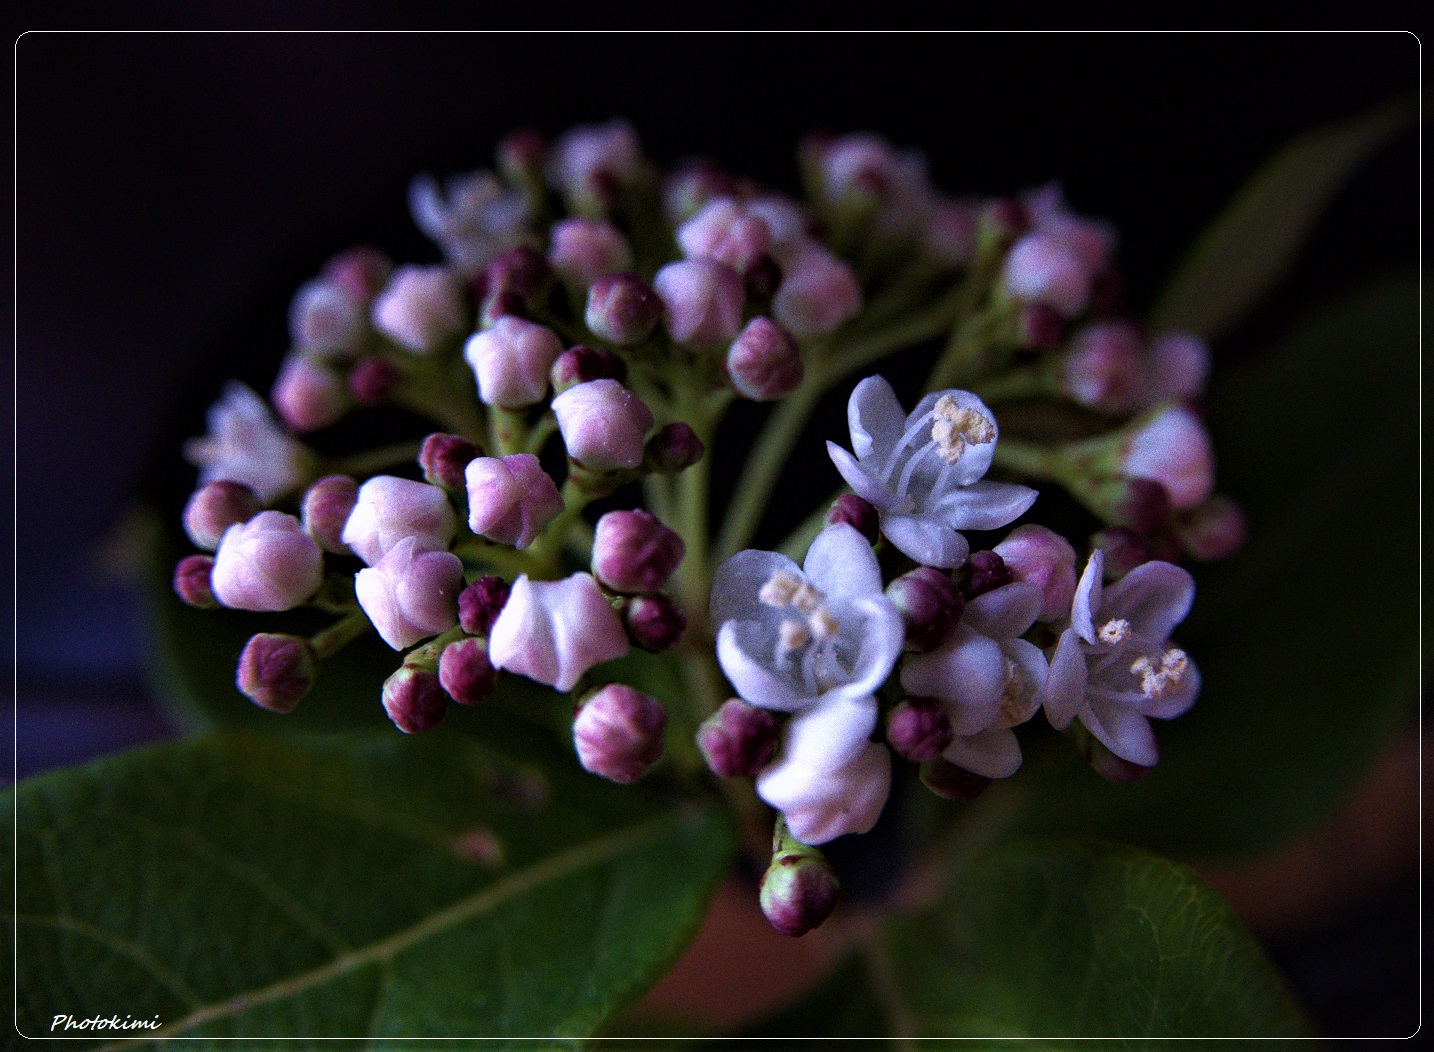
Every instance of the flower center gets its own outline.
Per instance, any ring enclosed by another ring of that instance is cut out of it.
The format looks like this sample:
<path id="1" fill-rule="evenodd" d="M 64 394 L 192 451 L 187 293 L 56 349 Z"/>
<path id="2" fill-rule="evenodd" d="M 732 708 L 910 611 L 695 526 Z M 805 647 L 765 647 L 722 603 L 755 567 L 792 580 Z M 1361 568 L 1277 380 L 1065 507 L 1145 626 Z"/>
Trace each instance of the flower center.
<path id="1" fill-rule="evenodd" d="M 1144 697 L 1154 699 L 1162 697 L 1182 682 L 1189 667 L 1188 657 L 1184 651 L 1177 648 L 1170 648 L 1160 655 L 1159 666 L 1147 656 L 1140 656 L 1129 668 L 1132 673 L 1141 677 L 1141 689 Z"/>
<path id="2" fill-rule="evenodd" d="M 973 408 L 958 406 L 952 395 L 946 394 L 938 399 L 933 410 L 934 417 L 931 429 L 931 437 L 942 459 L 948 464 L 955 464 L 961 457 L 969 445 L 987 444 L 995 440 L 996 432 L 992 422 L 983 414 Z"/>
<path id="3" fill-rule="evenodd" d="M 1032 713 L 1033 709 L 1030 702 L 1034 700 L 1034 695 L 1027 692 L 1028 678 L 1020 666 L 1009 657 L 1005 657 L 1006 671 L 1005 684 L 1000 702 L 999 718 L 997 724 L 1001 727 L 1014 727 L 1026 721 Z"/>
<path id="4" fill-rule="evenodd" d="M 837 661 L 835 642 L 840 630 L 840 623 L 826 606 L 825 596 L 807 581 L 787 571 L 777 571 L 763 584 L 758 594 L 760 603 L 787 612 L 777 632 L 776 659 L 778 663 L 797 662 L 806 688 L 815 692 L 824 692 L 842 681 L 842 671 Z M 800 656 L 796 653 L 804 648 L 806 652 Z"/>
<path id="5" fill-rule="evenodd" d="M 1112 619 L 1100 627 L 1098 631 L 1098 637 L 1101 642 L 1112 645 L 1116 645 L 1123 642 L 1130 636 L 1131 628 L 1129 621 L 1125 619 Z"/>

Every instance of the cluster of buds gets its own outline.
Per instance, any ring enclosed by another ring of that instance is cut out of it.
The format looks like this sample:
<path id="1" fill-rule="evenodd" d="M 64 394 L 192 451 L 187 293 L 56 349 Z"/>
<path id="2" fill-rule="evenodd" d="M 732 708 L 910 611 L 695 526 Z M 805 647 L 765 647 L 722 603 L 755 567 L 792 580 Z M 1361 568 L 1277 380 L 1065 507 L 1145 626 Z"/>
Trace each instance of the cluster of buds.
<path id="1" fill-rule="evenodd" d="M 372 248 L 340 254 L 297 293 L 290 312 L 291 347 L 267 402 L 243 384 L 230 384 L 185 452 L 200 474 L 182 521 L 197 550 L 177 565 L 173 585 L 187 604 L 268 613 L 309 606 L 334 618 L 312 637 L 259 631 L 238 656 L 237 687 L 266 710 L 291 712 L 345 645 L 371 630 L 397 654 L 379 701 L 405 733 L 436 727 L 451 705 L 482 705 L 509 675 L 526 677 L 568 698 L 576 759 L 588 772 L 628 785 L 662 763 L 669 735 L 697 738 L 666 761 L 673 777 L 698 777 L 749 778 L 778 819 L 761 905 L 778 930 L 798 936 L 832 911 L 839 886 L 818 845 L 874 826 L 888 797 L 897 754 L 940 796 L 967 799 L 1022 763 L 1015 728 L 1042 711 L 1106 777 L 1138 777 L 1158 760 L 1149 718 L 1170 719 L 1192 705 L 1200 682 L 1192 659 L 1168 641 L 1194 596 L 1179 557 L 1223 558 L 1241 543 L 1239 508 L 1213 492 L 1213 459 L 1197 406 L 1209 364 L 1205 345 L 1183 334 L 1148 335 L 1115 314 L 1114 231 L 1068 210 L 1057 187 L 994 201 L 948 197 L 932 186 L 923 159 L 867 134 L 809 138 L 799 151 L 806 202 L 693 160 L 664 176 L 624 121 L 573 128 L 552 142 L 523 131 L 500 143 L 495 170 L 413 182 L 410 210 L 444 257 L 439 265 L 397 265 Z M 732 398 L 802 406 L 879 353 L 945 334 L 931 390 L 908 415 L 882 377 L 866 377 L 850 393 L 850 447 L 828 442 L 832 464 L 851 489 L 833 503 L 801 566 L 778 552 L 745 550 L 743 502 L 761 504 L 797 429 L 785 422 L 755 448 L 720 540 L 711 541 L 707 449 Z M 1072 442 L 1001 436 L 992 404 L 1051 398 L 1110 432 Z M 1081 547 L 1024 517 L 1038 497 L 1027 481 L 1063 485 L 1100 519 Z M 428 419 L 432 434 L 382 449 L 335 448 L 385 405 Z M 680 648 L 687 692 L 656 699 L 611 672 L 636 648 L 636 662 Z M 967 532 L 1008 529 L 992 549 L 972 552 Z"/>

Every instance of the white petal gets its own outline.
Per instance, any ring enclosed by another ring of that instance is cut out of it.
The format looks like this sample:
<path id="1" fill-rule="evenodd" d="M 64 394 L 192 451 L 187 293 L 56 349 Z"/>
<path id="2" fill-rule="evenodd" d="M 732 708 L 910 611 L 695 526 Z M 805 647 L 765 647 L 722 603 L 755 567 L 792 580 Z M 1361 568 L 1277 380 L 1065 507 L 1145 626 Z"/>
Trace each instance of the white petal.
<path id="1" fill-rule="evenodd" d="M 851 763 L 836 770 L 815 770 L 779 762 L 767 767 L 757 778 L 758 795 L 765 801 L 783 812 L 790 832 L 799 841 L 812 845 L 822 844 L 848 833 L 865 833 L 874 826 L 886 801 L 890 786 L 890 754 L 884 745 L 870 741 Z"/>
<path id="2" fill-rule="evenodd" d="M 988 778 L 1005 778 L 1013 774 L 1019 769 L 1022 759 L 1018 740 L 1014 732 L 1008 728 L 992 728 L 973 735 L 955 737 L 942 754 L 947 761 L 975 774 Z"/>
<path id="3" fill-rule="evenodd" d="M 1070 725 L 1083 701 L 1087 682 L 1086 660 L 1078 636 L 1072 627 L 1062 633 L 1051 661 L 1045 686 L 1041 694 L 1041 701 L 1051 725 L 1060 731 Z"/>
<path id="4" fill-rule="evenodd" d="M 1017 695 L 1018 706 L 1023 713 L 1020 723 L 1032 717 L 1040 704 L 1040 699 L 1049 675 L 1049 666 L 1044 653 L 1040 648 L 1024 639 L 1011 639 L 1001 645 L 1006 655 L 1017 667 L 1021 675 L 1021 681 Z"/>
<path id="5" fill-rule="evenodd" d="M 722 625 L 717 638 L 717 655 L 719 664 L 738 695 L 751 704 L 759 707 L 790 712 L 803 708 L 813 703 L 816 699 L 799 692 L 791 682 L 767 667 L 763 659 L 766 655 L 749 654 L 740 641 L 739 625 L 752 622 L 728 622 Z"/>
<path id="6" fill-rule="evenodd" d="M 1014 582 L 978 596 L 967 605 L 962 615 L 962 622 L 978 632 L 994 639 L 1010 639 L 1020 635 L 1029 629 L 1039 615 L 1043 599 L 1042 591 L 1033 584 L 1026 582 Z"/>
<path id="7" fill-rule="evenodd" d="M 758 594 L 761 588 L 775 573 L 784 572 L 799 576 L 801 572 L 797 564 L 787 557 L 774 552 L 749 549 L 740 552 L 725 561 L 717 570 L 713 578 L 710 607 L 712 622 L 717 625 L 730 621 L 758 620 L 763 609 Z"/>
<path id="8" fill-rule="evenodd" d="M 972 410 L 984 416 L 990 423 L 996 434 L 989 443 L 967 444 L 950 477 L 956 486 L 969 486 L 985 476 L 991 464 L 999 434 L 999 430 L 995 416 L 980 398 L 971 392 L 957 389 L 949 389 L 928 394 L 920 401 L 905 422 L 905 428 L 910 428 L 935 407 L 936 403 L 941 397 L 949 395 L 958 408 Z"/>
<path id="9" fill-rule="evenodd" d="M 859 628 L 859 645 L 849 682 L 828 692 L 825 696 L 857 696 L 873 693 L 885 682 L 904 648 L 905 627 L 901 615 L 883 594 L 854 600 L 848 608 L 850 617 L 856 617 Z"/>
<path id="10" fill-rule="evenodd" d="M 883 516 L 881 526 L 886 536 L 897 549 L 920 564 L 945 569 L 961 565 L 969 553 L 969 544 L 963 536 L 931 515 L 917 516 Z"/>
<path id="11" fill-rule="evenodd" d="M 1082 639 L 1087 643 L 1095 644 L 1097 638 L 1094 618 L 1101 609 L 1103 581 L 1103 553 L 1097 549 L 1091 555 L 1077 587 L 1071 614 L 1073 626 Z"/>
<path id="12" fill-rule="evenodd" d="M 964 530 L 986 530 L 997 529 L 1013 521 L 1028 510 L 1037 498 L 1038 492 L 1032 488 L 1010 483 L 979 481 L 949 492 L 938 498 L 935 504 L 926 510 L 953 528 Z"/>
<path id="13" fill-rule="evenodd" d="M 867 473 L 856 459 L 845 449 L 828 439 L 826 444 L 829 455 L 834 465 L 845 480 L 859 496 L 881 509 L 894 506 L 899 500 L 894 493 L 883 485 L 879 479 Z"/>
<path id="14" fill-rule="evenodd" d="M 906 417 L 890 384 L 882 376 L 872 376 L 864 379 L 856 385 L 849 399 L 848 418 L 853 450 L 860 461 L 874 454 L 884 460 L 904 433 Z"/>
<path id="15" fill-rule="evenodd" d="M 1115 701 L 1094 697 L 1080 711 L 1081 722 L 1108 748 L 1120 758 L 1144 767 L 1154 767 L 1159 760 L 1159 750 L 1154 734 L 1146 717 L 1134 709 Z"/>
<path id="16" fill-rule="evenodd" d="M 827 527 L 812 541 L 805 558 L 803 571 L 814 586 L 830 598 L 852 598 L 883 595 L 882 574 L 872 546 L 854 527 L 846 524 L 836 524 Z"/>
<path id="17" fill-rule="evenodd" d="M 798 763 L 815 769 L 832 770 L 844 766 L 855 758 L 865 747 L 877 723 L 877 706 L 874 696 L 830 700 L 810 707 L 793 716 L 786 725 L 781 763 Z"/>
<path id="18" fill-rule="evenodd" d="M 1140 710 L 1146 716 L 1163 719 L 1170 719 L 1180 716 L 1192 706 L 1197 698 L 1201 685 L 1201 679 L 1198 669 L 1193 662 L 1187 658 L 1188 664 L 1180 682 L 1176 688 L 1157 698 L 1142 699 L 1137 703 Z"/>
<path id="19" fill-rule="evenodd" d="M 947 702 L 955 734 L 970 734 L 990 726 L 998 712 L 1000 699 L 1006 680 L 1006 658 L 999 644 L 964 625 L 959 625 L 951 638 L 938 650 L 908 657 L 901 674 L 901 682 L 904 689 L 913 695 L 937 698 Z"/>
<path id="20" fill-rule="evenodd" d="M 1142 564 L 1105 590 L 1101 608 L 1101 618 L 1118 617 L 1127 619 L 1137 634 L 1155 641 L 1163 641 L 1187 615 L 1193 602 L 1195 587 L 1192 576 L 1184 569 L 1166 562 L 1154 561 Z"/>

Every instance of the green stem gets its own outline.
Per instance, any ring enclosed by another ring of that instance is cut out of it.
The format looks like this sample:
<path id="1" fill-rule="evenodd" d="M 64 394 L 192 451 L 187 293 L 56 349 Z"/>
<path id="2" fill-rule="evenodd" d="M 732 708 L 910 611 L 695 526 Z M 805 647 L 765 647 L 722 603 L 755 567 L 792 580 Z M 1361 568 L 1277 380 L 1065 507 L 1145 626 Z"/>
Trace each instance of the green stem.
<path id="1" fill-rule="evenodd" d="M 336 458 L 328 462 L 326 469 L 332 472 L 361 477 L 407 462 L 415 461 L 422 447 L 422 441 L 405 441 L 379 447 L 346 457 Z"/>
<path id="2" fill-rule="evenodd" d="M 581 519 L 581 513 L 594 497 L 587 489 L 577 483 L 570 473 L 561 492 L 565 508 L 552 521 L 525 554 L 530 558 L 532 566 L 529 572 L 540 579 L 555 579 L 561 572 L 561 553 L 569 533 Z"/>
<path id="3" fill-rule="evenodd" d="M 522 573 L 535 573 L 540 566 L 531 556 L 530 551 L 521 551 L 501 545 L 491 544 L 477 538 L 457 542 L 451 549 L 452 553 L 459 556 L 465 563 L 476 563 L 501 572 L 516 575 Z"/>
<path id="4" fill-rule="evenodd" d="M 1003 437 L 997 444 L 993 457 L 993 465 L 1036 479 L 1062 482 L 1066 474 L 1066 462 L 1059 448 L 1042 446 Z"/>
<path id="5" fill-rule="evenodd" d="M 360 610 L 355 610 L 343 618 L 310 637 L 309 642 L 320 659 L 328 657 L 337 652 L 350 642 L 365 632 L 371 627 L 367 616 Z"/>
<path id="6" fill-rule="evenodd" d="M 1012 370 L 972 387 L 973 392 L 988 403 L 1056 393 L 1057 384 L 1053 382 L 1054 378 L 1046 369 L 1027 367 Z"/>

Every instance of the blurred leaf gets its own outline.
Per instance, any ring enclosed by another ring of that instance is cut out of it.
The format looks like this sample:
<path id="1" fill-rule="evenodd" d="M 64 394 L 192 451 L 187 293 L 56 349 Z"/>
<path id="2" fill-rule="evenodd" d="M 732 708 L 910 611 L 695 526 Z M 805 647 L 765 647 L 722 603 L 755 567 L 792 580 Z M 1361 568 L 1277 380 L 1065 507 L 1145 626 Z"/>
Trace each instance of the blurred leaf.
<path id="1" fill-rule="evenodd" d="M 1229 562 L 1200 572 L 1194 611 L 1175 637 L 1195 658 L 1205 679 L 1200 700 L 1187 716 L 1157 727 L 1163 745 L 1161 765 L 1134 785 L 1106 783 L 1089 771 L 1064 740 L 1037 742 L 1021 775 L 991 789 L 974 810 L 996 822 L 1008 814 L 1011 830 L 1094 833 L 1189 857 L 1253 852 L 1272 847 L 1324 817 L 1337 805 L 1413 705 L 1418 683 L 1418 410 L 1418 286 L 1413 280 L 1390 280 L 1331 305 L 1295 328 L 1266 358 L 1227 370 L 1210 394 L 1208 417 L 1219 455 L 1220 483 L 1246 507 L 1251 531 L 1247 547 Z"/>
<path id="2" fill-rule="evenodd" d="M 1307 132 L 1282 147 L 1240 190 L 1229 207 L 1202 235 L 1160 297 L 1150 317 L 1151 328 L 1192 331 L 1212 340 L 1230 330 L 1283 276 L 1295 260 L 1310 231 L 1336 193 L 1369 158 L 1417 115 L 1412 100 L 1400 98 L 1355 118 Z"/>
<path id="3" fill-rule="evenodd" d="M 54 1015 L 160 1017 L 166 1034 L 215 1039 L 196 1047 L 232 1048 L 218 1038 L 345 1037 L 372 1039 L 367 1048 L 413 1047 L 384 1038 L 457 1036 L 585 1038 L 659 976 L 690 938 L 734 851 L 730 829 L 721 814 L 694 803 L 655 803 L 649 795 L 591 778 L 518 731 L 495 721 L 489 744 L 453 734 L 411 739 L 393 733 L 309 742 L 238 733 L 163 746 L 17 785 L 18 1021 L 23 1034 L 48 1036 Z"/>

